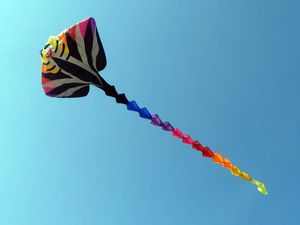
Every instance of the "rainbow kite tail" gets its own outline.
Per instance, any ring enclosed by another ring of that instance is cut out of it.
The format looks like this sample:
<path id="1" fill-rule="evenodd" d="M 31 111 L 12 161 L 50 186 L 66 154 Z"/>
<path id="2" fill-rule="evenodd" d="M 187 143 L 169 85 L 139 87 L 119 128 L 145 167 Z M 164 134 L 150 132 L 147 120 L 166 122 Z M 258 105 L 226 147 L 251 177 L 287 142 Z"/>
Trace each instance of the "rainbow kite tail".
<path id="1" fill-rule="evenodd" d="M 110 96 L 115 98 L 117 103 L 125 104 L 128 110 L 138 112 L 141 118 L 147 119 L 151 121 L 151 124 L 157 126 L 161 127 L 164 131 L 172 132 L 172 136 L 182 139 L 183 143 L 191 145 L 193 149 L 202 153 L 203 157 L 211 158 L 213 162 L 222 165 L 222 167 L 231 171 L 231 174 L 242 178 L 247 181 L 249 181 L 256 185 L 259 192 L 265 195 L 269 194 L 268 193 L 263 183 L 259 181 L 252 178 L 249 174 L 245 172 L 240 170 L 237 166 L 232 164 L 228 158 L 224 158 L 219 152 L 214 153 L 209 147 L 205 147 L 198 141 L 193 139 L 188 135 L 182 133 L 180 129 L 174 127 L 167 121 L 163 122 L 157 114 L 151 114 L 146 107 L 140 108 L 136 102 L 137 101 L 128 101 L 125 94 L 118 94 L 114 86 L 109 85 L 104 80 L 104 87 L 103 89 L 106 95 Z"/>

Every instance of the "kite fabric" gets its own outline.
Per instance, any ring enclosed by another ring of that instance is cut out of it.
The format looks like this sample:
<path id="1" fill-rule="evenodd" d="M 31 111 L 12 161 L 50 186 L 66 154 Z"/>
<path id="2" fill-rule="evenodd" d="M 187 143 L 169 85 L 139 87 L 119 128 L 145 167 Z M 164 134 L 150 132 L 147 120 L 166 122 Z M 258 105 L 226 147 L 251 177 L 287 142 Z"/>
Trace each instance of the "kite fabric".
<path id="1" fill-rule="evenodd" d="M 218 152 L 215 153 L 208 147 L 203 146 L 198 140 L 193 140 L 189 135 L 185 134 L 179 129 L 174 127 L 168 122 L 163 122 L 157 114 L 151 114 L 146 107 L 140 108 L 135 101 L 129 101 L 124 94 L 118 94 L 114 86 L 109 85 L 99 74 L 98 72 L 104 69 L 106 65 L 106 58 L 94 18 L 89 18 L 70 27 L 62 32 L 57 36 L 50 36 L 45 46 L 41 51 L 42 63 L 42 84 L 45 94 L 51 97 L 65 98 L 78 97 L 82 97 L 87 95 L 89 91 L 89 86 L 93 85 L 103 90 L 107 95 L 115 98 L 117 103 L 126 105 L 128 110 L 138 112 L 141 118 L 150 120 L 153 125 L 161 127 L 165 131 L 171 132 L 172 136 L 181 139 L 183 143 L 191 145 L 193 149 L 202 153 L 203 157 L 211 158 L 213 162 L 219 164 L 230 171 L 232 175 L 240 177 L 256 185 L 259 192 L 263 194 L 268 194 L 264 184 L 254 179 L 247 173 L 242 171 L 227 158 L 225 158 Z"/>

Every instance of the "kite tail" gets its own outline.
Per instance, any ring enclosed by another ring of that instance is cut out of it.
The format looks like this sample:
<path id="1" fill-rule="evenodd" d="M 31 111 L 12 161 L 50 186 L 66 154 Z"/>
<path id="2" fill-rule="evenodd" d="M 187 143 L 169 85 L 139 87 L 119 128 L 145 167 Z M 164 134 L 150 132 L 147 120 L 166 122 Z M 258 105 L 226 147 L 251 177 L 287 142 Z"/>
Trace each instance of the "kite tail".
<path id="1" fill-rule="evenodd" d="M 222 165 L 222 167 L 231 171 L 231 174 L 242 178 L 247 181 L 249 181 L 256 185 L 259 192 L 266 195 L 268 194 L 264 184 L 254 179 L 247 173 L 240 170 L 237 166 L 232 164 L 228 158 L 224 158 L 219 152 L 214 153 L 209 147 L 203 147 L 199 141 L 193 139 L 188 135 L 182 133 L 178 128 L 174 128 L 169 122 L 163 122 L 157 114 L 151 115 L 149 111 L 145 107 L 141 108 L 138 105 L 135 101 L 131 101 L 127 103 L 127 109 L 131 111 L 135 111 L 139 113 L 140 117 L 151 120 L 151 124 L 156 126 L 160 126 L 163 130 L 167 131 L 172 132 L 172 136 L 182 139 L 183 143 L 191 145 L 193 149 L 201 152 L 204 158 L 205 157 L 211 158 L 213 162 Z"/>
<path id="2" fill-rule="evenodd" d="M 102 86 L 101 87 L 97 86 L 102 89 L 104 89 L 103 90 L 107 96 L 111 96 L 111 97 L 115 98 L 116 102 L 119 103 L 127 105 L 129 102 L 125 94 L 124 93 L 120 94 L 116 91 L 115 86 L 109 84 L 101 77 L 100 76 Z"/>

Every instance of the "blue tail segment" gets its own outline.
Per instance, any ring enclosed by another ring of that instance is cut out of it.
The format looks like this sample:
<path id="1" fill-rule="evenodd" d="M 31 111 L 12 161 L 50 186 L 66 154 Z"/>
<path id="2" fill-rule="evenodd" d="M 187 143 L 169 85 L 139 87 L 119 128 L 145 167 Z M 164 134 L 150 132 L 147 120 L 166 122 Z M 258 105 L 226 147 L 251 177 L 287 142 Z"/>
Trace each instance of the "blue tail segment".
<path id="1" fill-rule="evenodd" d="M 139 113 L 140 117 L 147 119 L 148 119 L 152 120 L 150 119 L 152 118 L 150 113 L 147 109 L 146 107 L 140 108 L 136 102 L 134 101 L 129 101 L 127 105 L 127 109 L 131 111 L 135 111 Z"/>
<path id="2" fill-rule="evenodd" d="M 129 101 L 127 105 L 127 109 L 131 111 L 134 111 L 139 112 L 140 108 L 139 107 L 135 101 Z"/>
<path id="3" fill-rule="evenodd" d="M 140 117 L 147 119 L 151 119 L 151 115 L 149 111 L 148 112 L 147 108 L 144 107 L 140 109 L 139 113 Z"/>

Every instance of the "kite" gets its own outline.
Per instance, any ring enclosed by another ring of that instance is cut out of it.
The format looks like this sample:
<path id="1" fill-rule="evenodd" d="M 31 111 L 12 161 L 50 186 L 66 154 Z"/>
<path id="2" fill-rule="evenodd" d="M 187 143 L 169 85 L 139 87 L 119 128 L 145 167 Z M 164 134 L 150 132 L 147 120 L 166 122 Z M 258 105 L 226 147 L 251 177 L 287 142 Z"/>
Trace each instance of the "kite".
<path id="1" fill-rule="evenodd" d="M 227 158 L 225 158 L 218 152 L 214 153 L 209 147 L 203 145 L 198 141 L 192 139 L 189 135 L 185 134 L 179 129 L 173 127 L 168 121 L 162 121 L 159 115 L 150 113 L 146 107 L 139 107 L 136 101 L 129 101 L 125 94 L 119 94 L 116 90 L 114 86 L 109 84 L 100 76 L 98 72 L 104 69 L 106 65 L 106 57 L 94 18 L 89 18 L 68 28 L 56 36 L 50 36 L 45 46 L 41 51 L 42 63 L 42 86 L 46 95 L 51 97 L 66 98 L 81 97 L 86 96 L 89 92 L 90 85 L 93 85 L 103 90 L 107 96 L 115 97 L 116 103 L 125 104 L 128 110 L 137 112 L 141 118 L 150 120 L 152 125 L 158 126 L 167 132 L 171 132 L 172 136 L 181 139 L 183 143 L 190 145 L 193 149 L 202 153 L 203 157 L 211 158 L 213 162 L 219 164 L 224 168 L 230 171 L 232 175 L 240 177 L 247 181 L 251 182 L 257 186 L 258 191 L 265 195 L 268 194 L 264 184 L 261 182 L 252 178 L 249 174 L 241 170 Z"/>

